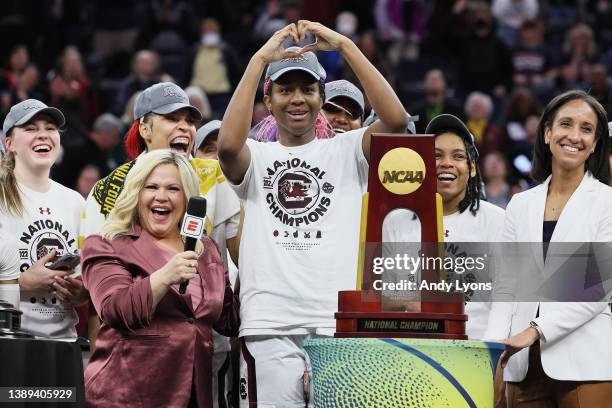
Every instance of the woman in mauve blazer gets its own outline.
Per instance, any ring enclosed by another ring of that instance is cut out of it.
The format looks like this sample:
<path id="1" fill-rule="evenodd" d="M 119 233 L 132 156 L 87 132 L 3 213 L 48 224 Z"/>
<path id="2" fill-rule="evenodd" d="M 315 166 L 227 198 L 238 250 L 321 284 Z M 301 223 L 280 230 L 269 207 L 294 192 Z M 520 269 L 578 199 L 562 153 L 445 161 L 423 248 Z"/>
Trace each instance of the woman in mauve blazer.
<path id="1" fill-rule="evenodd" d="M 85 372 L 86 397 L 88 406 L 113 407 L 212 407 L 212 359 L 213 351 L 212 328 L 227 336 L 236 336 L 239 325 L 237 299 L 233 294 L 223 262 L 215 243 L 209 238 L 201 239 L 203 252 L 184 251 L 179 229 L 188 197 L 198 193 L 197 177 L 185 159 L 169 150 L 156 150 L 141 156 L 129 175 L 124 189 L 108 219 L 101 236 L 91 236 L 85 242 L 82 252 L 82 268 L 83 278 L 97 312 L 103 323 L 96 342 L 96 349 Z M 189 278 L 187 293 L 180 295 L 178 289 L 179 283 Z"/>
<path id="2" fill-rule="evenodd" d="M 608 159 L 609 144 L 606 114 L 599 103 L 582 91 L 570 91 L 553 99 L 545 109 L 538 130 L 532 174 L 535 179 L 543 183 L 535 188 L 515 195 L 507 206 L 502 241 L 509 242 L 550 242 L 546 256 L 539 245 L 526 261 L 531 271 L 550 277 L 560 287 L 567 286 L 565 278 L 581 273 L 579 269 L 565 277 L 551 275 L 560 269 L 561 260 L 557 255 L 567 246 L 553 245 L 559 242 L 612 242 L 612 188 L 608 186 L 610 171 Z M 506 338 L 507 350 L 501 360 L 504 367 L 504 378 L 508 383 L 508 407 L 570 407 L 609 408 L 612 401 L 612 319 L 609 303 L 596 301 L 582 302 L 542 302 L 493 303 L 485 338 L 494 339 Z M 584 266 L 585 261 L 575 257 L 570 261 Z M 566 288 L 574 294 L 578 287 Z M 514 293 L 516 300 L 520 300 L 521 293 Z"/>

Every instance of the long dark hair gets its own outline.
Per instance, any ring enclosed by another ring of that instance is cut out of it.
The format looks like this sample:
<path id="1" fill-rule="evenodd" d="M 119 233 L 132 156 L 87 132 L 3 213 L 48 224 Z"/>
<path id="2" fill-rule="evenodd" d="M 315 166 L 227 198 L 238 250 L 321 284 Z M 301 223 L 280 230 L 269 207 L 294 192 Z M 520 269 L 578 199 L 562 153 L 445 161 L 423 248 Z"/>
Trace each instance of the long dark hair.
<path id="1" fill-rule="evenodd" d="M 606 111 L 598 101 L 590 95 L 581 90 L 571 90 L 555 97 L 545 108 L 540 119 L 537 129 L 531 176 L 534 180 L 541 183 L 545 181 L 552 171 L 552 156 L 549 145 L 545 144 L 545 131 L 552 128 L 554 120 L 559 109 L 567 103 L 574 100 L 581 100 L 588 104 L 593 110 L 597 117 L 597 122 L 595 134 L 595 138 L 596 144 L 594 153 L 589 156 L 585 163 L 585 169 L 592 173 L 592 175 L 604 184 L 609 184 L 610 176 L 609 151 L 608 123 Z"/>

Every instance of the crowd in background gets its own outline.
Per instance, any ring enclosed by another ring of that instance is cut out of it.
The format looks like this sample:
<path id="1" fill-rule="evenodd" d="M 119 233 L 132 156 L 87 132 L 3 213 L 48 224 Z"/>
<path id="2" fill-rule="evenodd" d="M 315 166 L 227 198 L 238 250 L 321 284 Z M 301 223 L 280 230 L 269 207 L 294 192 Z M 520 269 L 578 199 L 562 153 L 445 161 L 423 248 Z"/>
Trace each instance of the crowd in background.
<path id="1" fill-rule="evenodd" d="M 430 119 L 441 113 L 452 113 L 463 119 L 475 137 L 489 201 L 504 207 L 512 193 L 530 187 L 529 174 L 536 128 L 541 109 L 554 95 L 569 89 L 585 89 L 610 112 L 612 101 L 608 72 L 612 69 L 612 0 L 493 0 L 489 2 L 465 0 L 307 0 L 264 0 L 221 2 L 186 0 L 60 0 L 34 1 L 5 1 L 0 21 L 2 70 L 0 74 L 0 120 L 17 102 L 34 97 L 65 112 L 67 125 L 62 137 L 63 155 L 52 171 L 52 178 L 86 196 L 95 182 L 126 159 L 122 145 L 123 135 L 132 122 L 132 104 L 138 92 L 159 81 L 172 81 L 185 88 L 192 103 L 203 112 L 203 122 L 221 118 L 250 57 L 275 31 L 301 18 L 321 22 L 354 40 L 364 54 L 388 78 L 409 114 L 419 116 L 416 133 L 422 133 Z M 330 81 L 343 78 L 360 85 L 337 51 L 318 55 Z M 261 102 L 254 107 L 253 125 L 268 113 Z"/>

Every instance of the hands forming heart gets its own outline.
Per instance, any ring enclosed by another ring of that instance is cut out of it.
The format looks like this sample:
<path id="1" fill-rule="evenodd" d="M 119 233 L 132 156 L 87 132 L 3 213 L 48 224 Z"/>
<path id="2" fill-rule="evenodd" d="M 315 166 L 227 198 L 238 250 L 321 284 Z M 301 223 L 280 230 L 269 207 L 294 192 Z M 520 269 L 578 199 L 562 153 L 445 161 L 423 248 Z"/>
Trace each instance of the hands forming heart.
<path id="1" fill-rule="evenodd" d="M 257 53 L 263 60 L 267 64 L 281 59 L 295 57 L 309 51 L 330 51 L 340 49 L 343 42 L 349 39 L 319 23 L 300 19 L 297 23 L 293 23 L 276 32 Z M 306 38 L 308 33 L 315 34 L 315 42 L 307 45 L 298 50 L 291 51 L 287 51 L 282 47 L 287 38 L 291 37 L 295 43 Z"/>

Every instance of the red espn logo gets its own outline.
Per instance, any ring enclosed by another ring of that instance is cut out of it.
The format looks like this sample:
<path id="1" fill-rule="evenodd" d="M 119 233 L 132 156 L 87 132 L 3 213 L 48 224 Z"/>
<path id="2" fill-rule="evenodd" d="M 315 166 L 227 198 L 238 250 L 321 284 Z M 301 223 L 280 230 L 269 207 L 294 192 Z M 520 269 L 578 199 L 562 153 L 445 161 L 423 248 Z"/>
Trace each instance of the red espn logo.
<path id="1" fill-rule="evenodd" d="M 204 218 L 195 217 L 190 215 L 186 215 L 183 221 L 182 230 L 182 234 L 196 238 L 198 238 L 202 235 L 204 228 Z"/>
<path id="2" fill-rule="evenodd" d="M 197 231 L 198 227 L 200 224 L 201 223 L 196 220 L 190 220 L 188 223 L 187 227 L 186 225 L 186 231 L 192 232 L 192 233 Z"/>

